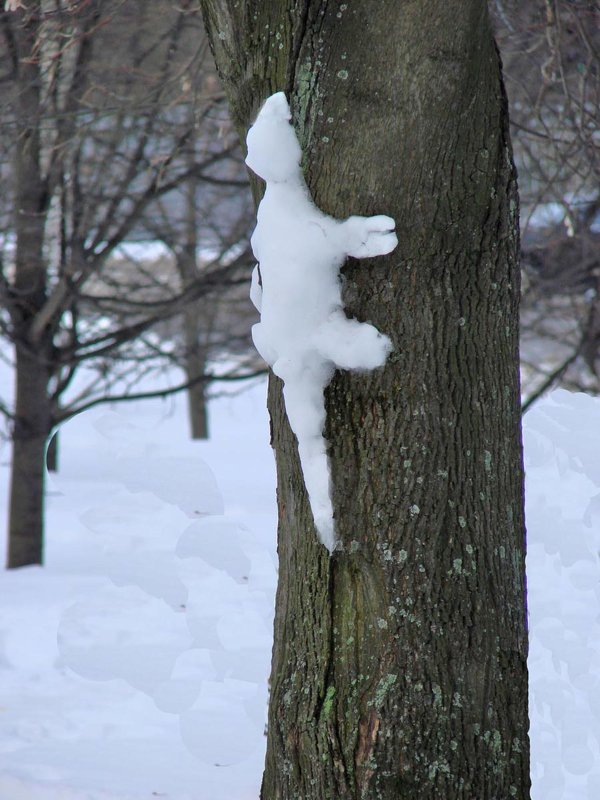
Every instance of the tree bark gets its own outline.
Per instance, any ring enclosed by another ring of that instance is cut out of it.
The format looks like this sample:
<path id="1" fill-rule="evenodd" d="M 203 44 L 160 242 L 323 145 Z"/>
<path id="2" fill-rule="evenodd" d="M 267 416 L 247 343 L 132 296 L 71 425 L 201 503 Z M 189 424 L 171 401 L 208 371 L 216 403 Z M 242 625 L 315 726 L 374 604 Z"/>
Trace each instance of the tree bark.
<path id="1" fill-rule="evenodd" d="M 184 366 L 187 381 L 192 384 L 187 390 L 188 414 L 191 438 L 195 440 L 204 440 L 209 438 L 208 412 L 206 392 L 207 384 L 205 380 L 197 380 L 207 372 L 207 351 L 201 340 L 206 336 L 206 332 L 199 323 L 199 318 L 206 324 L 207 320 L 204 316 L 200 317 L 201 312 L 198 304 L 187 305 L 183 315 L 183 331 L 185 351 Z"/>
<path id="2" fill-rule="evenodd" d="M 207 345 L 210 334 L 203 330 L 199 320 L 210 327 L 208 320 L 209 314 L 205 316 L 201 314 L 200 302 L 186 306 L 183 316 L 183 334 L 185 350 L 184 365 L 187 381 L 193 384 L 187 389 L 188 410 L 191 438 L 195 440 L 209 438 L 207 401 L 205 381 L 193 382 L 206 373 L 207 361 Z M 185 238 L 184 245 L 176 256 L 177 267 L 184 286 L 192 285 L 198 279 L 198 265 L 197 261 L 199 213 L 197 198 L 197 185 L 195 179 L 187 182 L 185 189 L 186 214 L 185 219 Z M 194 166 L 194 149 L 190 148 L 186 154 L 189 169 Z M 190 127 L 194 130 L 193 118 L 194 109 L 190 107 Z"/>
<path id="3" fill-rule="evenodd" d="M 31 324 L 46 301 L 46 274 L 43 251 L 44 231 L 47 209 L 47 195 L 42 173 L 40 131 L 40 103 L 41 81 L 39 61 L 24 56 L 35 52 L 39 28 L 39 5 L 26 14 L 23 25 L 16 26 L 15 32 L 19 57 L 18 108 L 20 133 L 16 146 L 15 173 L 15 224 L 16 242 L 14 290 L 10 306 L 15 342 L 16 380 L 9 518 L 8 568 L 42 563 L 43 547 L 43 517 L 45 450 L 47 437 L 51 429 L 51 408 L 48 394 L 50 343 L 49 333 L 43 331 L 35 343 L 30 340 Z"/>
<path id="4" fill-rule="evenodd" d="M 371 0 L 334 4 L 320 0 L 232 3 L 225 0 L 203 0 L 205 17 L 214 53 L 239 131 L 244 134 L 263 100 L 275 90 L 287 91 L 303 150 L 306 180 L 318 206 L 331 215 L 386 213 L 396 218 L 399 244 L 395 254 L 369 262 L 349 261 L 344 270 L 344 296 L 349 315 L 371 322 L 393 339 L 395 349 L 383 370 L 366 374 L 337 373 L 326 394 L 335 522 L 342 549 L 330 558 L 316 538 L 293 437 L 287 423 L 279 381 L 271 379 L 269 399 L 277 464 L 279 520 L 279 564 L 267 757 L 261 800 L 440 800 L 529 798 L 529 768 L 523 490 L 518 371 L 518 201 L 500 64 L 484 4 L 476 0 L 429 0 L 423 3 Z"/>
<path id="5" fill-rule="evenodd" d="M 46 443 L 51 426 L 50 407 L 47 394 L 48 377 L 47 370 L 42 358 L 17 349 L 16 370 L 16 398 L 13 437 L 10 491 L 8 568 L 12 568 L 43 563 L 44 504 L 44 486 Z"/>
<path id="6" fill-rule="evenodd" d="M 196 440 L 205 440 L 209 438 L 208 412 L 206 393 L 206 382 L 198 378 L 206 373 L 207 361 L 198 341 L 194 338 L 195 351 L 188 351 L 185 362 L 185 369 L 188 382 L 196 381 L 187 390 L 188 412 L 191 439 Z M 186 347 L 191 345 L 189 334 L 193 333 L 197 325 L 186 320 Z M 185 311 L 186 318 L 193 313 L 193 308 Z"/>
<path id="7" fill-rule="evenodd" d="M 207 383 L 199 378 L 207 373 L 207 341 L 210 335 L 210 327 L 213 314 L 211 309 L 203 307 L 199 301 L 185 307 L 182 316 L 184 349 L 183 364 L 187 381 L 191 384 L 187 391 L 188 413 L 191 438 L 195 440 L 209 438 L 207 398 L 206 393 Z M 186 243 L 176 254 L 176 266 L 184 286 L 191 286 L 198 279 L 196 219 L 196 206 L 194 201 L 190 214 Z"/>

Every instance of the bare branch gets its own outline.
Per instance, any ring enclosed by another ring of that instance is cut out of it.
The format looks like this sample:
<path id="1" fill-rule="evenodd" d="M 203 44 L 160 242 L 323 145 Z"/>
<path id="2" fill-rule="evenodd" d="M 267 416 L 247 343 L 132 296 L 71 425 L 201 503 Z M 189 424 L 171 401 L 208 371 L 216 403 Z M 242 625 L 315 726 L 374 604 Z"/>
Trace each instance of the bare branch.
<path id="1" fill-rule="evenodd" d="M 163 398 L 188 389 L 200 383 L 233 382 L 239 382 L 261 377 L 267 374 L 269 370 L 265 368 L 244 374 L 226 375 L 220 375 L 209 373 L 199 376 L 193 380 L 160 390 L 110 396 L 95 399 L 74 408 L 68 408 L 58 414 L 56 418 L 56 423 L 61 423 L 85 411 L 102 404 L 150 399 Z"/>

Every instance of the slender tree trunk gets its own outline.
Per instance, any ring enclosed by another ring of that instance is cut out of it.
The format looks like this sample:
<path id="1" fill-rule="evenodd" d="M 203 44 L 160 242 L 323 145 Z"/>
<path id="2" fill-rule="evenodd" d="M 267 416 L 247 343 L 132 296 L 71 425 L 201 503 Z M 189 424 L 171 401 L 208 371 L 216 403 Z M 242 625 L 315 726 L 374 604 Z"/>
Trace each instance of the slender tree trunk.
<path id="1" fill-rule="evenodd" d="M 47 396 L 47 366 L 37 358 L 18 350 L 16 369 L 16 418 L 14 426 L 10 494 L 8 567 L 10 568 L 43 563 L 44 482 L 46 444 L 51 425 L 49 404 Z"/>
<path id="2" fill-rule="evenodd" d="M 197 379 L 206 373 L 207 367 L 207 357 L 206 350 L 202 345 L 201 339 L 204 333 L 200 327 L 198 317 L 199 311 L 197 303 L 186 307 L 183 316 L 185 351 L 185 370 L 187 381 L 192 384 L 187 391 L 190 431 L 192 439 L 207 439 L 209 435 L 206 389 L 206 381 Z"/>
<path id="3" fill-rule="evenodd" d="M 318 205 L 332 215 L 387 213 L 396 219 L 400 245 L 393 255 L 370 262 L 349 261 L 343 273 L 348 314 L 371 322 L 392 338 L 395 348 L 384 369 L 364 375 L 338 372 L 326 393 L 326 436 L 330 444 L 336 529 L 343 547 L 330 558 L 315 536 L 293 435 L 287 424 L 279 380 L 271 379 L 269 398 L 278 477 L 279 563 L 267 757 L 261 800 L 490 800 L 529 797 L 523 490 L 518 375 L 518 203 L 500 66 L 484 4 L 476 0 L 429 0 L 419 3 L 378 0 L 330 4 L 321 0 L 233 3 L 203 0 L 213 50 L 240 132 L 245 132 L 264 97 L 279 89 L 288 93 L 304 154 L 307 183 Z"/>
<path id="4" fill-rule="evenodd" d="M 205 331 L 209 320 L 203 316 L 200 302 L 187 306 L 183 314 L 184 340 L 185 351 L 184 364 L 187 381 L 192 384 L 187 391 L 189 424 L 192 439 L 205 439 L 209 437 L 207 400 L 206 393 L 207 385 L 205 381 L 197 381 L 206 371 L 208 354 L 206 345 L 209 334 Z M 195 179 L 185 185 L 186 214 L 185 223 L 185 240 L 183 246 L 176 256 L 178 270 L 184 285 L 192 285 L 198 277 L 197 253 L 198 249 L 198 219 L 197 188 Z M 193 169 L 195 156 L 194 149 L 190 143 L 186 156 L 189 169 Z M 193 129 L 193 119 L 194 109 L 190 107 L 190 123 Z"/>
<path id="5" fill-rule="evenodd" d="M 211 310 L 197 302 L 186 306 L 182 316 L 184 351 L 183 365 L 187 381 L 191 385 L 187 391 L 189 425 L 192 439 L 207 439 L 209 435 L 207 400 L 206 391 L 207 385 L 204 380 L 197 380 L 207 372 L 207 355 L 206 341 L 210 333 Z M 177 268 L 184 285 L 192 285 L 198 276 L 195 236 L 193 243 L 188 243 L 176 255 Z"/>
<path id="6" fill-rule="evenodd" d="M 44 230 L 47 207 L 46 190 L 42 174 L 40 131 L 40 98 L 41 86 L 40 67 L 36 59 L 24 57 L 36 51 L 39 21 L 39 3 L 26 13 L 24 23 L 16 28 L 17 47 L 20 56 L 18 110 L 21 131 L 16 146 L 15 175 L 16 188 L 15 219 L 16 243 L 14 293 L 10 309 L 15 334 L 16 372 L 15 413 L 10 496 L 8 566 L 15 567 L 42 563 L 45 448 L 51 426 L 51 412 L 48 394 L 50 345 L 49 334 L 43 332 L 34 342 L 30 336 L 31 324 L 46 301 L 46 276 L 43 252 Z"/>

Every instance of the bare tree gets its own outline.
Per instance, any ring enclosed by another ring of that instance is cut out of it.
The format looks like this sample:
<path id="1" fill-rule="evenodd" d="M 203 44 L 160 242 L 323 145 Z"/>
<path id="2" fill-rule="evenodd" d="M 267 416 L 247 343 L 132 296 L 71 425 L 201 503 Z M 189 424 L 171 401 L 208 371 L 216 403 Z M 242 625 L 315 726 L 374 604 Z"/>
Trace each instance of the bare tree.
<path id="1" fill-rule="evenodd" d="M 556 384 L 598 393 L 600 389 L 600 144 L 598 137 L 600 106 L 600 10 L 593 0 L 536 0 L 524 4 L 515 0 L 493 0 L 492 5 L 506 76 L 516 160 L 519 172 L 522 209 L 522 264 L 525 278 L 522 311 L 522 353 L 525 394 L 525 410 L 543 393 Z"/>
<path id="2" fill-rule="evenodd" d="M 163 242 L 170 252 L 178 282 L 183 287 L 191 287 L 206 270 L 206 261 L 214 253 L 227 253 L 230 248 L 236 251 L 247 246 L 249 235 L 249 221 L 254 218 L 250 193 L 242 190 L 234 183 L 245 181 L 246 171 L 239 159 L 230 158 L 220 166 L 221 176 L 232 180 L 233 186 L 204 186 L 193 179 L 183 182 L 178 188 L 176 197 L 159 198 L 144 219 L 145 226 L 154 239 Z M 242 358 L 256 365 L 257 359 L 250 340 L 250 326 L 256 315 L 248 297 L 247 285 L 245 281 L 186 305 L 184 312 L 176 321 L 178 329 L 172 332 L 169 339 L 177 343 L 172 357 L 185 371 L 190 387 L 187 393 L 191 438 L 208 438 L 207 398 L 208 383 L 197 378 L 205 375 L 215 357 Z M 219 117 L 202 126 L 202 137 L 210 142 L 234 134 L 226 116 L 223 112 Z M 186 149 L 185 156 L 192 169 L 200 131 L 195 127 L 191 133 L 196 139 L 194 146 Z M 216 79 L 209 77 L 207 82 L 217 88 Z M 181 209 L 179 214 L 172 213 L 174 205 Z M 194 106 L 190 103 L 189 113 L 194 114 Z M 199 247 L 203 241 L 204 251 Z"/>
<path id="3" fill-rule="evenodd" d="M 13 345 L 16 382 L 14 408 L 5 403 L 0 408 L 11 422 L 13 445 L 9 531 L 9 567 L 41 562 L 43 551 L 43 494 L 44 456 L 49 434 L 61 421 L 98 402 L 163 393 L 211 379 L 209 374 L 194 374 L 179 385 L 150 390 L 139 383 L 144 377 L 174 361 L 174 347 L 154 331 L 157 323 L 184 313 L 188 303 L 218 297 L 225 286 L 236 286 L 247 272 L 247 200 L 230 206 L 229 237 L 224 233 L 228 223 L 220 220 L 221 236 L 213 235 L 218 226 L 214 219 L 198 226 L 198 245 L 212 255 L 191 280 L 173 280 L 171 275 L 155 274 L 140 262 L 135 268 L 116 257 L 124 242 L 148 239 L 148 223 L 160 205 L 176 217 L 180 214 L 179 187 L 194 184 L 241 193 L 248 190 L 234 136 L 224 124 L 220 138 L 212 134 L 223 109 L 223 98 L 206 63 L 206 43 L 200 31 L 197 5 L 187 1 L 177 7 L 167 0 L 112 0 L 100 3 L 29 0 L 16 10 L 0 12 L 0 78 L 4 98 L 0 114 L 3 177 L 10 190 L 0 211 L 2 227 L 1 333 Z M 84 385 L 74 380 L 83 364 L 89 367 Z M 250 372 L 242 366 L 235 376 Z"/>

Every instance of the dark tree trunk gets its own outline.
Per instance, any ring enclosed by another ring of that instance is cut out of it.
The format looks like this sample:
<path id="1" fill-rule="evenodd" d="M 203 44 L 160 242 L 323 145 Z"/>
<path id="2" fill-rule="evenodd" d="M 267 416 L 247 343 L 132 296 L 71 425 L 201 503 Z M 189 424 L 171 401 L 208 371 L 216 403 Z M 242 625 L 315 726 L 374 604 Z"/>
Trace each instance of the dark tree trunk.
<path id="1" fill-rule="evenodd" d="M 45 452 L 47 438 L 51 429 L 51 412 L 48 394 L 50 345 L 49 334 L 44 330 L 34 341 L 30 335 L 32 322 L 46 301 L 46 276 L 43 252 L 44 229 L 47 207 L 46 188 L 42 177 L 40 131 L 40 65 L 36 59 L 26 59 L 25 55 L 36 51 L 39 21 L 39 6 L 27 13 L 24 23 L 16 27 L 17 48 L 20 56 L 18 110 L 21 129 L 16 146 L 15 179 L 16 186 L 15 209 L 16 242 L 14 292 L 10 309 L 15 336 L 16 370 L 15 411 L 10 497 L 8 568 L 42 563 L 43 549 L 43 515 Z"/>
<path id="2" fill-rule="evenodd" d="M 183 334 L 185 351 L 184 366 L 187 382 L 191 384 L 187 391 L 188 411 L 191 438 L 195 440 L 209 438 L 207 399 L 206 393 L 207 385 L 204 380 L 198 380 L 206 373 L 207 361 L 207 340 L 210 333 L 205 329 L 210 328 L 209 317 L 211 313 L 208 308 L 202 310 L 199 302 L 186 307 L 183 314 Z M 186 214 L 185 225 L 185 243 L 176 256 L 177 267 L 184 286 L 192 285 L 198 279 L 198 262 L 197 264 L 199 212 L 197 200 L 197 189 L 196 180 L 187 182 L 185 189 Z M 190 171 L 194 166 L 194 151 L 191 147 L 186 155 Z M 190 108 L 192 130 L 194 109 Z M 204 316 L 201 311 L 207 312 Z"/>
<path id="3" fill-rule="evenodd" d="M 199 380 L 207 371 L 206 327 L 210 325 L 210 311 L 201 307 L 200 302 L 187 305 L 182 316 L 184 351 L 183 365 L 187 381 L 190 385 L 187 391 L 188 415 L 191 439 L 207 439 L 209 435 L 206 389 L 208 384 L 203 380 Z M 184 284 L 191 286 L 198 277 L 198 269 L 196 259 L 196 244 L 194 235 L 194 243 L 183 248 L 176 256 L 177 268 Z"/>
<path id="4" fill-rule="evenodd" d="M 12 568 L 34 564 L 41 564 L 43 559 L 44 481 L 46 448 L 47 438 L 51 427 L 50 408 L 47 396 L 47 370 L 43 360 L 17 350 L 16 377 L 16 419 L 14 424 L 10 494 L 8 567 Z"/>
<path id="5" fill-rule="evenodd" d="M 501 71 L 484 4 L 476 0 L 430 0 L 420 3 L 374 0 L 333 4 L 315 0 L 232 3 L 221 0 L 203 0 L 213 49 L 240 132 L 244 133 L 265 97 L 277 90 L 287 91 L 305 156 L 305 177 L 318 205 L 332 215 L 386 213 L 396 218 L 400 245 L 393 255 L 370 262 L 350 261 L 345 268 L 345 299 L 350 315 L 370 321 L 392 338 L 395 348 L 384 369 L 370 374 L 337 373 L 326 395 L 336 528 L 344 549 L 330 557 L 316 539 L 293 438 L 286 419 L 279 382 L 272 378 L 269 400 L 277 461 L 280 571 L 277 595 L 267 758 L 262 800 L 485 800 L 529 797 L 529 768 L 523 494 L 518 371 L 518 204 Z"/>
<path id="6" fill-rule="evenodd" d="M 203 380 L 197 380 L 206 374 L 207 366 L 206 350 L 202 345 L 201 338 L 203 334 L 198 318 L 199 311 L 197 305 L 195 304 L 187 307 L 184 313 L 184 335 L 186 352 L 185 359 L 185 369 L 187 381 L 191 384 L 187 391 L 188 411 L 191 438 L 195 440 L 202 439 L 208 439 L 209 435 L 207 402 L 206 391 L 207 383 Z"/>
<path id="7" fill-rule="evenodd" d="M 208 405 L 206 395 L 206 384 L 204 381 L 194 382 L 187 391 L 188 409 L 188 413 L 190 428 L 190 435 L 193 440 L 205 440 L 209 438 L 208 412 Z M 206 362 L 198 358 L 192 358 L 187 359 L 186 368 L 187 378 L 188 382 L 194 381 L 198 375 L 202 375 L 205 371 L 206 366 Z"/>

